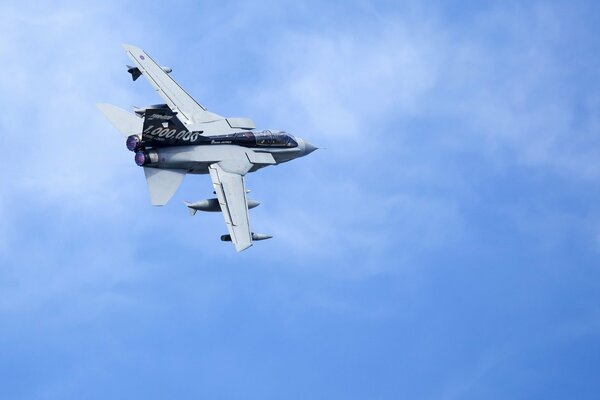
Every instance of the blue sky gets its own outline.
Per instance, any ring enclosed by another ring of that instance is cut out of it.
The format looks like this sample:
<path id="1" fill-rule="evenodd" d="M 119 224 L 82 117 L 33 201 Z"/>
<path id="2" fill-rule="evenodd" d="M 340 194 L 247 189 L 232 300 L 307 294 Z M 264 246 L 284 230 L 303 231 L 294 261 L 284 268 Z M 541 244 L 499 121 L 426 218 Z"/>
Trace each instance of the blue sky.
<path id="1" fill-rule="evenodd" d="M 0 6 L 1 114 L 0 118 L 3 182 L 0 188 L 0 397 L 12 399 L 198 398 L 383 399 L 595 399 L 600 389 L 600 188 L 600 7 L 593 1 L 253 2 L 220 1 L 156 3 L 124 1 L 89 4 L 56 0 L 45 4 L 5 1 Z M 116 132 L 94 106 L 101 101 L 127 108 L 161 101 L 144 80 L 131 83 L 121 42 L 137 45 L 174 70 L 173 76 L 200 102 L 221 115 L 252 117 L 260 127 L 284 129 L 324 148 L 303 159 L 249 175 L 246 183 L 261 206 L 250 212 L 253 229 L 276 236 L 240 254 L 218 240 L 225 228 L 220 214 L 189 216 L 182 202 L 212 195 L 208 176 L 188 177 L 168 207 L 151 208 L 142 173 Z"/>

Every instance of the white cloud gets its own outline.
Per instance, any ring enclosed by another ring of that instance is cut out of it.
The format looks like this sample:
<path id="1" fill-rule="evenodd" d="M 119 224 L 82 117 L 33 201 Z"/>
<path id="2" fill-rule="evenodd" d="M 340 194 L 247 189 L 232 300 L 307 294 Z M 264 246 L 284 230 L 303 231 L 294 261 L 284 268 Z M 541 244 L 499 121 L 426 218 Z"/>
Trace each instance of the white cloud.
<path id="1" fill-rule="evenodd" d="M 292 28 L 272 41 L 272 45 L 256 49 L 257 57 L 270 60 L 262 66 L 267 70 L 250 91 L 256 95 L 246 97 L 246 108 L 273 127 L 283 127 L 331 150 L 313 155 L 319 162 L 301 161 L 317 171 L 312 175 L 298 166 L 282 190 L 293 199 L 309 199 L 321 205 L 271 203 L 266 206 L 277 213 L 268 226 L 290 248 L 300 249 L 318 259 L 338 256 L 357 247 L 372 255 L 375 266 L 387 257 L 391 248 L 406 248 L 409 256 L 450 245 L 463 238 L 462 202 L 479 198 L 475 184 L 455 172 L 462 155 L 480 160 L 482 169 L 496 171 L 518 166 L 535 169 L 551 176 L 565 176 L 586 182 L 599 176 L 600 166 L 596 134 L 600 125 L 597 111 L 600 95 L 595 85 L 574 88 L 573 63 L 563 53 L 573 45 L 577 35 L 569 30 L 578 17 L 557 5 L 522 7 L 500 4 L 474 16 L 469 27 L 460 27 L 417 7 L 417 16 L 391 13 L 364 17 L 359 25 L 336 21 L 330 29 L 318 33 Z M 436 121 L 437 132 L 419 132 L 411 126 L 412 121 Z M 547 233 L 546 216 L 531 222 L 541 236 Z M 515 210 L 509 217 L 516 222 L 523 215 Z M 294 182 L 300 182 L 308 188 L 301 194 Z M 362 259 L 356 264 L 369 271 L 369 264 Z M 381 213 L 388 216 L 387 221 L 376 222 Z M 432 189 L 433 195 L 420 192 L 422 187 Z M 408 149 L 404 143 L 423 142 Z M 372 187 L 387 188 L 375 193 Z"/>
<path id="2" fill-rule="evenodd" d="M 310 314 L 335 317 L 331 329 L 352 321 L 386 320 L 392 329 L 403 329 L 402 304 L 412 304 L 415 315 L 439 305 L 430 301 L 444 275 L 430 276 L 427 266 L 444 264 L 446 252 L 458 251 L 466 258 L 477 258 L 475 221 L 489 196 L 501 199 L 485 217 L 506 216 L 504 227 L 519 240 L 543 235 L 549 245 L 543 255 L 550 259 L 568 232 L 586 232 L 595 240 L 599 228 L 593 207 L 577 204 L 575 212 L 557 201 L 543 208 L 529 192 L 516 208 L 505 193 L 479 193 L 478 183 L 464 171 L 481 168 L 479 179 L 494 181 L 496 168 L 521 166 L 584 180 L 598 178 L 597 143 L 599 94 L 595 86 L 573 87 L 569 57 L 562 57 L 574 20 L 564 22 L 561 9 L 502 6 L 457 23 L 415 4 L 409 13 L 375 11 L 377 6 L 318 8 L 310 4 L 266 6 L 272 14 L 253 2 L 240 8 L 235 1 L 212 13 L 178 15 L 179 24 L 168 23 L 151 5 L 109 4 L 95 5 L 53 2 L 41 9 L 16 3 L 0 5 L 3 112 L 0 116 L 3 180 L 0 190 L 0 314 L 7 318 L 6 342 L 38 340 L 36 328 L 52 326 L 58 339 L 49 341 L 60 358 L 79 349 L 70 339 L 90 340 L 72 326 L 110 330 L 146 311 L 155 327 L 216 315 L 214 322 L 222 329 L 232 316 L 261 317 L 278 329 L 289 319 Z M 190 177 L 169 207 L 151 209 L 142 177 L 114 128 L 97 112 L 94 103 L 104 101 L 127 107 L 140 101 L 159 102 L 143 79 L 132 85 L 123 68 L 127 60 L 119 46 L 123 41 L 140 45 L 176 69 L 176 76 L 202 103 L 226 98 L 265 127 L 284 128 L 326 148 L 298 161 L 250 175 L 247 183 L 262 206 L 250 213 L 255 231 L 275 234 L 275 238 L 238 255 L 217 237 L 226 231 L 220 214 L 189 216 L 179 200 L 211 196 L 209 177 Z M 491 352 L 471 359 L 475 365 L 451 375 L 449 385 L 436 391 L 455 399 L 470 391 L 504 354 Z M 147 331 L 149 340 L 141 344 L 125 331 L 107 335 L 112 353 L 138 354 L 171 337 Z M 103 369 L 115 354 L 85 359 L 67 360 L 77 371 Z M 48 378 L 50 388 L 61 391 L 62 376 Z M 358 24 L 337 11 L 343 8 L 358 14 Z M 465 278 L 473 270 L 456 265 L 456 272 Z M 174 336 L 197 340 L 174 326 Z M 79 387 L 70 381 L 63 390 L 75 393 Z M 34 339 L 16 340 L 23 332 Z M 22 319 L 36 321 L 25 328 Z M 298 10 L 307 19 L 294 19 Z M 259 38 L 247 46 L 246 37 Z M 47 363 L 58 359 L 49 353 Z M 39 391 L 39 380 L 30 386 Z"/>
<path id="3" fill-rule="evenodd" d="M 124 40 L 114 26 L 124 23 L 126 15 L 115 16 L 107 6 L 62 3 L 44 7 L 5 3 L 0 8 L 0 21 L 3 26 L 0 49 L 4 72 L 0 76 L 0 88 L 3 93 L 2 136 L 4 181 L 0 188 L 0 214 L 3 218 L 0 227 L 0 272 L 4 283 L 1 307 L 4 311 L 42 307 L 54 299 L 65 299 L 65 293 L 71 293 L 92 309 L 103 307 L 93 302 L 122 301 L 114 297 L 113 284 L 132 280 L 133 248 L 127 245 L 130 235 L 140 227 L 134 221 L 133 204 L 146 194 L 134 188 L 138 180 L 143 191 L 143 178 L 132 164 L 131 158 L 123 149 L 122 138 L 102 117 L 94 105 L 99 100 L 131 105 L 131 94 L 114 79 L 116 73 L 125 75 L 123 63 L 115 63 L 114 57 L 123 55 L 119 46 Z M 128 223 L 133 226 L 127 231 L 121 229 Z M 100 23 L 110 19 L 114 25 Z M 126 22 L 135 28 L 136 21 Z"/>
<path id="4" fill-rule="evenodd" d="M 258 113 L 269 113 L 274 123 L 295 125 L 316 136 L 329 137 L 334 140 L 380 139 L 386 133 L 380 130 L 393 119 L 406 117 L 419 109 L 424 97 L 435 86 L 437 77 L 436 69 L 440 67 L 437 52 L 438 43 L 436 37 L 413 26 L 407 26 L 400 20 L 388 19 L 379 25 L 371 26 L 360 29 L 343 29 L 332 31 L 328 35 L 298 32 L 284 34 L 275 46 L 274 62 L 266 66 L 269 70 L 269 80 L 257 82 L 254 92 L 259 93 L 258 98 L 249 99 Z"/>
<path id="5" fill-rule="evenodd" d="M 312 30 L 296 23 L 277 35 L 266 35 L 265 43 L 251 48 L 261 69 L 260 79 L 242 86 L 218 96 L 236 95 L 245 110 L 268 127 L 287 129 L 331 150 L 277 169 L 281 184 L 270 188 L 256 220 L 282 244 L 274 250 L 282 260 L 291 248 L 295 254 L 309 254 L 312 260 L 341 259 L 352 251 L 364 253 L 348 274 L 380 273 L 391 249 L 403 248 L 406 254 L 396 265 L 407 264 L 419 254 L 448 246 L 463 238 L 462 191 L 472 194 L 476 189 L 453 171 L 453 159 L 432 157 L 426 146 L 417 147 L 418 152 L 410 155 L 404 143 L 428 139 L 438 153 L 483 153 L 490 163 L 547 166 L 581 177 L 597 176 L 596 151 L 589 145 L 600 124 L 593 110 L 598 107 L 598 97 L 591 89 L 585 102 L 589 117 L 577 125 L 576 141 L 572 134 L 574 113 L 559 81 L 566 64 L 552 44 L 563 31 L 552 24 L 556 8 L 542 13 L 493 10 L 478 20 L 474 30 L 463 31 L 422 10 L 420 14 L 366 13 L 358 26 L 335 21 L 330 29 Z M 123 66 L 127 61 L 118 44 L 140 40 L 153 43 L 149 51 L 164 48 L 174 56 L 179 54 L 171 39 L 151 32 L 126 11 L 116 16 L 108 5 L 93 9 L 73 4 L 37 14 L 14 5 L 3 8 L 6 33 L 0 40 L 0 55 L 6 60 L 0 86 L 11 102 L 2 118 L 3 148 L 20 149 L 4 155 L 10 172 L 2 192 L 8 205 L 26 200 L 28 207 L 42 206 L 69 215 L 82 214 L 81 222 L 90 226 L 118 220 L 121 226 L 135 224 L 137 232 L 160 225 L 160 220 L 137 222 L 131 211 L 148 205 L 143 179 L 123 147 L 121 138 L 93 106 L 100 100 L 124 106 L 134 103 L 135 91 L 148 89 L 143 80 L 130 87 Z M 220 45 L 225 33 L 214 31 L 188 46 L 212 45 L 211 62 L 187 80 L 214 78 L 203 74 L 231 61 L 230 50 Z M 434 135 L 407 128 L 413 120 L 436 119 L 449 128 Z M 231 31 L 240 35 L 261 11 L 249 6 L 237 15 Z M 498 49 L 493 47 L 495 28 L 506 34 L 506 46 Z M 210 191 L 207 179 L 192 177 L 202 192 Z M 534 35 L 524 44 L 520 43 L 531 21 Z M 207 26 L 216 26 L 222 14 L 208 15 Z M 260 172 L 248 179 L 256 183 L 266 177 Z M 425 192 L 422 187 L 446 190 Z M 448 194 L 451 184 L 458 190 Z M 543 89 L 551 87 L 550 96 Z M 159 99 L 147 97 L 149 103 Z"/>
<path id="6" fill-rule="evenodd" d="M 590 135 L 598 126 L 596 113 L 578 108 L 579 102 L 588 103 L 600 96 L 595 86 L 580 87 L 576 75 L 581 66 L 566 58 L 564 54 L 578 47 L 576 31 L 570 29 L 578 17 L 557 4 L 523 8 L 500 7 L 482 15 L 476 25 L 481 35 L 457 36 L 458 42 L 451 44 L 447 72 L 438 80 L 442 83 L 440 99 L 433 99 L 432 105 L 439 113 L 460 119 L 468 131 L 462 140 L 474 139 L 488 155 L 505 164 L 515 163 L 530 166 L 548 167 L 575 178 L 586 179 L 597 177 L 600 172 L 597 157 L 596 140 Z"/>
<path id="7" fill-rule="evenodd" d="M 579 16 L 558 5 L 519 7 L 505 5 L 493 7 L 475 17 L 469 30 L 454 27 L 427 10 L 414 11 L 410 14 L 390 13 L 372 16 L 365 15 L 358 26 L 335 21 L 335 29 L 317 33 L 292 29 L 280 37 L 258 57 L 268 58 L 266 79 L 258 81 L 252 91 L 259 95 L 248 97 L 249 107 L 277 126 L 290 125 L 301 132 L 308 132 L 331 146 L 342 140 L 353 157 L 368 139 L 387 140 L 420 134 L 401 130 L 401 123 L 417 118 L 437 119 L 450 124 L 449 130 L 439 132 L 440 139 L 473 152 L 484 153 L 494 162 L 555 168 L 558 172 L 585 179 L 599 175 L 597 140 L 593 138 L 600 125 L 597 110 L 600 94 L 594 86 L 572 88 L 576 77 L 569 75 L 582 66 L 565 58 L 565 52 L 577 46 L 577 34 L 571 28 Z M 389 131 L 395 123 L 399 130 Z"/>

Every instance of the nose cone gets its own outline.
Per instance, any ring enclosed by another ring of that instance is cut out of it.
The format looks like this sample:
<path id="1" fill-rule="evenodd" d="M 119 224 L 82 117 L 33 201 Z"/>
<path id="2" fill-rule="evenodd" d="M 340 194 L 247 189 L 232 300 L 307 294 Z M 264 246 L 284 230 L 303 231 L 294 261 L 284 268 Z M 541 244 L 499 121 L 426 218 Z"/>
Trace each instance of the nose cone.
<path id="1" fill-rule="evenodd" d="M 304 155 L 307 155 L 313 152 L 319 148 L 306 141 L 304 141 Z"/>

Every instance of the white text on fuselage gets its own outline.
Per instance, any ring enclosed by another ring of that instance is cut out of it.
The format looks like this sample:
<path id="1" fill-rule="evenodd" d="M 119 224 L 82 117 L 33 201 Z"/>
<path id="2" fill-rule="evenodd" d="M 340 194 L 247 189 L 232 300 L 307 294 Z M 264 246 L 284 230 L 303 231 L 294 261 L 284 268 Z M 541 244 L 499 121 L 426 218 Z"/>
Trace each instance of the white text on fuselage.
<path id="1" fill-rule="evenodd" d="M 181 140 L 186 141 L 193 142 L 197 141 L 200 137 L 200 132 L 192 132 L 185 130 L 178 131 L 174 129 L 159 127 L 154 128 L 154 125 L 150 125 L 149 127 L 144 130 L 143 134 L 151 136 L 159 140 L 170 139 Z"/>
<path id="2" fill-rule="evenodd" d="M 147 117 L 148 120 L 159 119 L 165 120 L 169 120 L 173 118 L 173 116 L 171 115 L 153 114 L 151 116 Z"/>

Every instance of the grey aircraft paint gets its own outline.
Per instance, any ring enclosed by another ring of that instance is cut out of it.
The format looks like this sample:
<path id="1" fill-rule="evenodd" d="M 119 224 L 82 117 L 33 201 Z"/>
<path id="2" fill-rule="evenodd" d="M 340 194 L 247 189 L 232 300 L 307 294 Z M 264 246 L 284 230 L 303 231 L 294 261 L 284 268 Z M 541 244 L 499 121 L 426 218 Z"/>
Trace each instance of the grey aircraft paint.
<path id="1" fill-rule="evenodd" d="M 171 68 L 161 67 L 144 51 L 134 46 L 124 45 L 126 52 L 135 65 L 126 67 L 134 81 L 143 74 L 166 103 L 142 108 L 136 108 L 132 114 L 109 104 L 98 104 L 99 108 L 107 118 L 126 138 L 126 148 L 135 153 L 134 160 L 144 170 L 152 204 L 159 206 L 167 204 L 181 183 L 186 174 L 209 174 L 217 197 L 186 204 L 192 216 L 198 211 L 222 212 L 229 233 L 221 236 L 221 240 L 232 242 L 238 252 L 250 247 L 253 241 L 269 239 L 272 235 L 251 232 L 247 210 L 258 206 L 258 202 L 247 199 L 244 178 L 246 174 L 267 166 L 280 164 L 310 154 L 317 148 L 301 138 L 293 136 L 283 131 L 257 130 L 253 121 L 247 118 L 223 117 L 209 111 L 197 102 L 170 77 Z"/>

